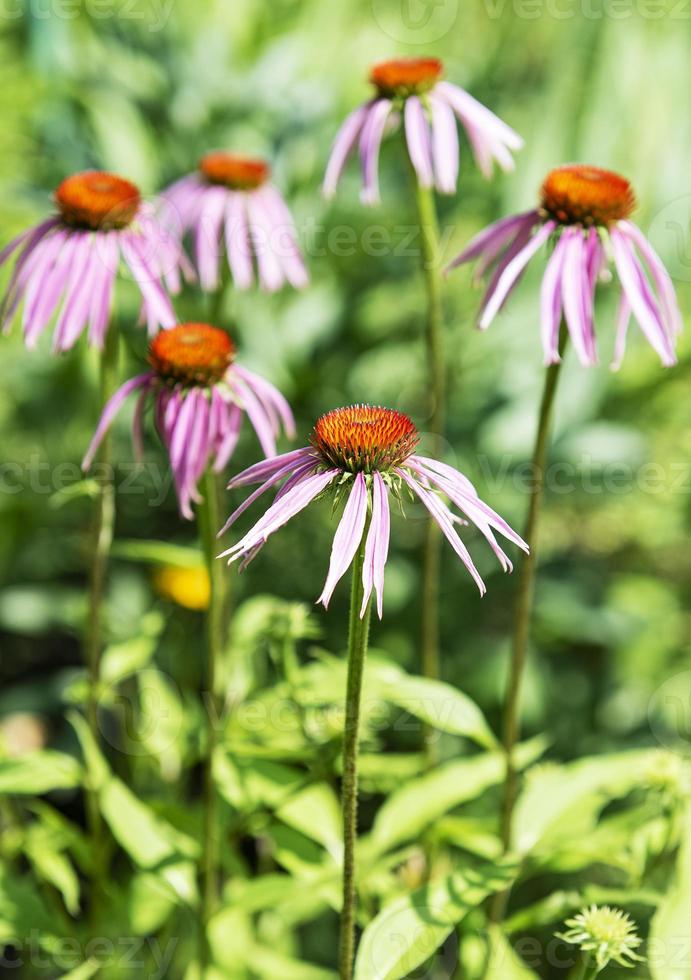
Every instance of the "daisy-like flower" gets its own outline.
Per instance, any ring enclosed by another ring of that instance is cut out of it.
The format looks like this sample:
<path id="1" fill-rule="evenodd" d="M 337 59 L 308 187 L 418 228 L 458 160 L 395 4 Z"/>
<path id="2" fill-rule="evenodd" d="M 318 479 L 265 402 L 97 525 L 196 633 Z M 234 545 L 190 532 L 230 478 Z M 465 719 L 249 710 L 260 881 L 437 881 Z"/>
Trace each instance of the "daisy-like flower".
<path id="1" fill-rule="evenodd" d="M 242 156 L 224 151 L 213 151 L 200 158 L 197 172 L 183 177 L 164 192 L 164 214 L 174 218 L 184 232 L 191 232 L 201 287 L 207 291 L 216 291 L 220 282 L 220 263 L 225 255 L 236 288 L 244 290 L 253 286 L 255 261 L 261 288 L 271 292 L 279 290 L 287 283 L 298 289 L 308 285 L 308 276 L 298 243 L 297 234 L 291 214 L 279 191 L 270 182 L 270 167 L 264 160 Z"/>
<path id="2" fill-rule="evenodd" d="M 17 259 L 0 312 L 2 327 L 7 328 L 23 301 L 22 321 L 26 346 L 33 347 L 58 310 L 53 347 L 56 352 L 69 349 L 88 326 L 88 341 L 99 349 L 103 346 L 110 319 L 114 288 L 118 270 L 123 263 L 139 288 L 143 303 L 142 312 L 151 333 L 175 323 L 175 315 L 166 290 L 174 294 L 180 290 L 180 271 L 189 276 L 193 273 L 177 240 L 163 229 L 150 205 L 143 201 L 136 186 L 123 178 L 102 171 L 88 171 L 67 177 L 55 191 L 56 214 L 18 236 L 0 252 L 0 265 L 17 252 Z"/>
<path id="3" fill-rule="evenodd" d="M 200 502 L 199 481 L 209 466 L 217 473 L 226 466 L 236 447 L 244 414 L 248 416 L 266 456 L 275 456 L 277 439 L 282 427 L 288 436 L 294 437 L 294 421 L 289 405 L 277 389 L 267 381 L 235 362 L 235 345 L 224 330 L 202 323 L 186 323 L 161 332 L 152 340 L 149 350 L 150 370 L 127 381 L 112 397 L 105 408 L 83 463 L 83 468 L 88 471 L 100 443 L 117 413 L 130 394 L 139 392 L 133 424 L 133 438 L 136 456 L 141 457 L 143 444 L 142 429 L 143 411 L 148 401 L 152 402 L 156 427 L 168 452 L 182 516 L 193 519 L 192 502 Z"/>
<path id="4" fill-rule="evenodd" d="M 323 185 L 323 193 L 328 199 L 335 194 L 342 172 L 351 153 L 358 145 L 363 171 L 362 202 L 372 206 L 380 201 L 378 170 L 380 146 L 385 133 L 395 127 L 402 113 L 408 151 L 420 184 L 425 187 L 435 186 L 440 193 L 453 194 L 456 190 L 459 168 L 459 142 L 456 124 L 456 117 L 465 129 L 477 164 L 486 178 L 491 175 L 494 160 L 507 172 L 515 167 L 511 152 L 524 146 L 521 137 L 489 110 L 460 87 L 443 80 L 444 66 L 437 58 L 405 58 L 381 62 L 373 66 L 369 76 L 377 95 L 348 115 L 334 142 Z"/>
<path id="5" fill-rule="evenodd" d="M 676 364 L 675 343 L 683 323 L 672 282 L 659 256 L 637 226 L 628 220 L 637 203 L 630 183 L 620 175 L 594 166 L 565 165 L 550 172 L 542 185 L 540 207 L 496 222 L 476 236 L 448 268 L 479 259 L 476 275 L 479 280 L 490 270 L 491 278 L 480 308 L 479 325 L 483 330 L 489 326 L 521 278 L 530 260 L 549 242 L 554 245 L 541 284 L 541 332 L 545 364 L 559 362 L 559 327 L 563 316 L 578 357 L 583 365 L 596 365 L 598 358 L 594 326 L 594 297 L 597 281 L 610 279 L 609 267 L 613 262 L 622 288 L 612 368 L 620 366 L 623 357 L 629 323 L 632 314 L 665 367 Z"/>
<path id="6" fill-rule="evenodd" d="M 229 488 L 261 484 L 230 517 L 221 533 L 225 532 L 252 503 L 273 486 L 285 481 L 267 512 L 239 542 L 219 556 L 248 563 L 271 535 L 332 486 L 347 500 L 334 539 L 327 579 L 319 600 L 326 608 L 337 584 L 348 569 L 367 529 L 363 575 L 364 598 L 361 617 L 374 589 L 380 619 L 382 615 L 384 572 L 388 554 L 390 527 L 389 493 L 400 500 L 404 487 L 424 504 L 483 593 L 486 587 L 454 525 L 472 522 L 487 540 L 506 572 L 513 566 L 493 535 L 495 530 L 525 551 L 526 544 L 495 511 L 482 501 L 468 479 L 449 465 L 414 453 L 420 437 L 409 417 L 388 408 L 359 405 L 332 410 L 317 421 L 311 437 L 311 445 L 254 465 L 230 481 Z M 439 490 L 468 520 L 455 515 L 439 496 Z"/>
<path id="7" fill-rule="evenodd" d="M 631 967 L 637 962 L 643 962 L 644 958 L 635 952 L 643 941 L 637 936 L 636 925 L 630 917 L 622 911 L 608 906 L 599 907 L 592 905 L 564 923 L 569 929 L 561 934 L 557 934 L 558 938 L 575 945 L 593 956 L 599 971 L 603 970 L 611 960 L 624 967 Z"/>

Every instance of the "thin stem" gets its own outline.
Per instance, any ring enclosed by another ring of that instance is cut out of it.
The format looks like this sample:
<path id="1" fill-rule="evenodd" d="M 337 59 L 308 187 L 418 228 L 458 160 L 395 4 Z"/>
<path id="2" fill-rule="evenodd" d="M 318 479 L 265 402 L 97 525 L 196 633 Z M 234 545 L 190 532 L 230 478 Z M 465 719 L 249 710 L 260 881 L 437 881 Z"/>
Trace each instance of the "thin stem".
<path id="1" fill-rule="evenodd" d="M 517 787 L 517 774 L 514 751 L 520 735 L 520 700 L 527 653 L 533 605 L 538 554 L 538 534 L 541 509 L 544 493 L 547 450 L 561 365 L 561 361 L 547 367 L 539 413 L 536 437 L 532 460 L 532 475 L 533 483 L 524 535 L 530 551 L 522 557 L 515 611 L 512 652 L 504 714 L 504 747 L 506 755 L 506 770 L 502 808 L 501 834 L 504 850 L 508 851 L 511 845 L 513 816 Z M 509 892 L 504 892 L 497 895 L 493 904 L 492 919 L 499 922 L 503 917 Z M 564 351 L 566 335 L 562 327 L 560 342 L 560 357 Z"/>
<path id="2" fill-rule="evenodd" d="M 353 563 L 349 628 L 348 667 L 343 755 L 342 808 L 344 845 L 343 874 L 343 900 L 340 929 L 339 972 L 341 980 L 352 980 L 355 946 L 356 898 L 356 878 L 355 855 L 357 836 L 358 783 L 357 770 L 360 707 L 365 658 L 368 646 L 370 615 L 371 610 L 369 601 L 362 619 L 360 614 L 364 593 L 362 581 L 366 534 L 364 535 Z"/>
<path id="3" fill-rule="evenodd" d="M 219 854 L 218 800 L 213 773 L 213 761 L 218 740 L 218 732 L 223 706 L 219 692 L 218 673 L 227 637 L 227 593 L 226 576 L 221 562 L 216 559 L 218 548 L 216 533 L 220 527 L 218 477 L 208 470 L 203 479 L 202 502 L 199 507 L 198 519 L 210 584 L 210 597 L 206 627 L 206 657 L 203 687 L 203 704 L 206 721 L 206 741 L 203 762 L 203 832 L 200 871 L 201 882 L 200 929 L 200 958 L 202 970 L 209 962 L 207 927 L 218 903 L 219 886 L 218 858 Z"/>
<path id="4" fill-rule="evenodd" d="M 103 640 L 102 634 L 107 568 L 114 533 L 115 511 L 115 495 L 113 465 L 112 436 L 108 431 L 101 444 L 98 462 L 94 470 L 97 491 L 93 521 L 90 552 L 91 556 L 88 591 L 88 607 L 84 641 L 88 686 L 86 708 L 87 721 L 92 738 L 96 744 L 100 743 L 98 708 Z M 105 878 L 103 825 L 97 792 L 93 787 L 86 787 L 86 816 L 92 851 L 91 870 L 91 892 L 90 913 L 92 924 L 97 923 Z M 100 355 L 100 387 L 99 396 L 100 414 L 115 390 L 117 383 L 119 340 L 117 330 L 112 326 L 107 332 L 104 347 Z"/>
<path id="5" fill-rule="evenodd" d="M 438 221 L 433 189 L 421 186 L 411 164 L 412 176 L 414 180 L 421 242 L 421 265 L 427 297 L 427 311 L 425 335 L 429 408 L 430 454 L 438 458 L 443 454 L 444 444 L 446 375 L 443 344 L 443 311 L 441 287 L 441 256 Z M 429 517 L 426 522 L 423 567 L 421 631 L 421 663 L 423 675 L 436 680 L 439 676 L 439 603 L 441 534 L 436 522 Z M 433 750 L 429 731 L 426 737 L 427 757 L 432 760 Z"/>

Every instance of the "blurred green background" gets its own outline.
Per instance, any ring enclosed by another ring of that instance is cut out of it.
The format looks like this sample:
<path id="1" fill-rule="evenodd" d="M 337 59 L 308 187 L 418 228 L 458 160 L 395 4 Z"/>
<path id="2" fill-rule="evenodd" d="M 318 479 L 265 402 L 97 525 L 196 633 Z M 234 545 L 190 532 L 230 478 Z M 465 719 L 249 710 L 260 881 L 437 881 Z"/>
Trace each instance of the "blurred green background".
<path id="1" fill-rule="evenodd" d="M 398 53 L 440 55 L 449 79 L 467 88 L 526 138 L 515 173 L 483 181 L 464 142 L 459 196 L 439 201 L 448 260 L 480 227 L 508 212 L 533 206 L 541 179 L 551 167 L 574 159 L 616 169 L 631 179 L 639 199 L 637 219 L 671 269 L 687 319 L 691 301 L 691 115 L 686 104 L 691 85 L 691 12 L 676 0 L 558 0 L 436 0 L 263 0 L 134 0 L 127 2 L 5 2 L 0 13 L 0 214 L 2 243 L 48 211 L 53 189 L 67 173 L 91 167 L 112 169 L 136 181 L 149 196 L 191 169 L 204 151 L 218 146 L 267 156 L 298 223 L 313 282 L 305 293 L 229 294 L 225 318 L 237 335 L 242 361 L 278 383 L 295 408 L 301 445 L 320 412 L 355 400 L 380 403 L 409 412 L 424 433 L 423 293 L 415 244 L 408 240 L 415 213 L 397 138 L 386 142 L 381 161 L 383 204 L 372 211 L 360 207 L 358 165 L 352 163 L 334 204 L 322 202 L 319 189 L 330 144 L 343 115 L 366 97 L 369 63 Z M 679 367 L 665 371 L 634 328 L 623 368 L 610 373 L 616 287 L 600 289 L 598 330 L 602 367 L 586 371 L 569 359 L 559 396 L 552 476 L 543 528 L 534 643 L 525 695 L 527 732 L 546 731 L 556 758 L 665 742 L 665 719 L 649 725 L 649 704 L 663 683 L 689 669 L 691 562 L 688 534 L 691 511 L 691 347 L 682 336 Z M 18 710 L 36 713 L 50 744 L 68 744 L 63 698 L 79 667 L 89 501 L 68 493 L 95 422 L 95 357 L 83 346 L 56 360 L 47 335 L 36 352 L 25 352 L 17 327 L 0 343 L 0 414 L 2 483 L 0 494 L 0 718 Z M 519 528 L 527 506 L 526 471 L 543 373 L 537 316 L 540 263 L 536 262 L 504 313 L 483 336 L 473 326 L 479 296 L 465 267 L 446 282 L 446 347 L 450 379 L 448 459 L 475 480 L 479 493 Z M 482 540 L 468 533 L 470 547 L 490 590 L 482 601 L 449 548 L 443 554 L 442 675 L 475 698 L 498 726 L 515 579 L 503 576 Z M 241 578 L 231 571 L 237 600 L 266 592 L 310 605 L 321 589 L 334 526 L 324 505 L 312 508 L 275 538 Z M 111 640 L 127 640 L 153 608 L 168 617 L 161 662 L 194 681 L 201 657 L 199 612 L 174 608 L 161 594 L 151 567 L 122 555 L 113 561 L 108 624 Z M 115 428 L 122 475 L 117 537 L 194 544 L 194 529 L 179 519 L 170 486 L 158 504 L 166 462 L 151 431 L 144 468 L 134 472 L 126 411 Z M 383 622 L 373 626 L 373 644 L 414 672 L 417 668 L 421 524 L 414 508 L 411 521 L 394 520 Z M 116 316 L 127 343 L 121 377 L 139 370 L 146 349 L 134 290 L 120 283 Z M 328 613 L 315 612 L 323 646 L 335 652 L 343 648 L 348 589 L 340 587 Z M 180 318 L 202 318 L 205 304 L 192 290 L 180 300 Z M 257 459 L 257 442 L 246 428 L 233 469 Z M 406 733 L 391 733 L 390 749 L 408 749 Z M 228 511 L 241 498 L 228 494 Z"/>

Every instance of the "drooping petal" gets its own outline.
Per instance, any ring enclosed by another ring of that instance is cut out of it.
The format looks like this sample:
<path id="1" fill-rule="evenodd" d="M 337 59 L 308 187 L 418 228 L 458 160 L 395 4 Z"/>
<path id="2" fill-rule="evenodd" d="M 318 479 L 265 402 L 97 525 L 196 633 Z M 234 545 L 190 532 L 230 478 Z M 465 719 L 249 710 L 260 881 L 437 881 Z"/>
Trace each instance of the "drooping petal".
<path id="1" fill-rule="evenodd" d="M 287 463 L 273 474 L 246 498 L 230 516 L 222 528 L 218 533 L 218 537 L 222 536 L 252 504 L 271 488 L 285 478 L 303 469 L 306 464 L 297 464 L 293 461 Z M 316 461 L 311 465 L 316 466 Z"/>
<path id="2" fill-rule="evenodd" d="M 439 486 L 439 477 L 443 481 L 445 493 L 468 517 L 473 523 L 485 522 L 522 550 L 528 552 L 528 546 L 522 538 L 502 517 L 480 498 L 472 484 L 463 474 L 446 463 L 426 457 L 413 455 L 405 463 L 415 468 L 417 476 L 421 473 Z"/>
<path id="3" fill-rule="evenodd" d="M 626 341 L 631 315 L 631 307 L 625 292 L 622 291 L 619 304 L 616 321 L 616 325 L 615 342 L 613 356 L 610 366 L 611 370 L 618 370 L 621 366 L 625 352 Z"/>
<path id="4" fill-rule="evenodd" d="M 121 386 L 108 402 L 105 407 L 91 442 L 82 462 L 82 468 L 85 472 L 89 469 L 100 444 L 106 432 L 118 411 L 131 392 L 139 389 L 148 387 L 154 378 L 153 372 L 146 372 L 131 379 Z"/>
<path id="5" fill-rule="evenodd" d="M 425 489 L 412 475 L 409 471 L 403 468 L 397 468 L 397 472 L 415 495 L 421 500 L 475 581 L 482 596 L 486 591 L 486 587 L 467 549 L 459 537 L 453 525 L 451 514 L 435 494 Z"/>
<path id="6" fill-rule="evenodd" d="M 469 124 L 495 141 L 502 144 L 512 150 L 517 151 L 524 147 L 524 139 L 485 106 L 464 90 L 450 82 L 441 81 L 435 86 L 434 93 L 445 99 L 451 106 L 464 124 Z"/>
<path id="7" fill-rule="evenodd" d="M 339 181 L 348 158 L 355 148 L 370 107 L 371 101 L 354 110 L 346 119 L 335 138 L 331 151 L 322 188 L 322 192 L 325 198 L 330 199 L 335 195 Z"/>
<path id="8" fill-rule="evenodd" d="M 392 103 L 387 99 L 380 99 L 372 103 L 369 108 L 367 117 L 362 129 L 359 143 L 363 177 L 363 187 L 361 193 L 362 203 L 366 205 L 377 205 L 380 201 L 378 171 L 379 153 L 387 121 L 392 108 Z"/>
<path id="9" fill-rule="evenodd" d="M 266 185 L 260 191 L 267 214 L 270 218 L 274 231 L 273 239 L 274 249 L 283 267 L 285 277 L 292 286 L 297 289 L 305 288 L 309 283 L 309 278 L 298 243 L 295 225 L 290 211 L 278 191 L 270 185 Z"/>
<path id="10" fill-rule="evenodd" d="M 511 260 L 502 273 L 485 306 L 480 319 L 479 325 L 483 330 L 489 326 L 530 260 L 547 240 L 554 229 L 556 224 L 552 221 L 548 221 L 542 227 L 530 240 L 520 252 Z"/>
<path id="11" fill-rule="evenodd" d="M 241 541 L 217 557 L 228 557 L 229 563 L 237 559 L 268 539 L 270 535 L 274 533 L 305 508 L 340 474 L 340 470 L 332 469 L 306 477 L 279 500 L 274 503 L 257 523 L 245 536 Z"/>
<path id="12" fill-rule="evenodd" d="M 670 327 L 672 337 L 682 331 L 683 321 L 675 290 L 670 276 L 658 254 L 637 226 L 631 222 L 623 220 L 618 222 L 618 227 L 625 236 L 631 239 L 638 248 L 650 271 L 656 288 L 659 292 L 666 318 Z"/>
<path id="13" fill-rule="evenodd" d="M 295 421 L 289 403 L 277 388 L 265 379 L 244 367 L 240 365 L 233 364 L 232 371 L 240 375 L 247 385 L 253 389 L 258 397 L 273 407 L 278 414 L 288 437 L 293 439 L 295 435 Z"/>
<path id="14" fill-rule="evenodd" d="M 523 213 L 504 218 L 490 225 L 472 239 L 466 247 L 445 269 L 446 274 L 460 265 L 482 256 L 489 257 L 490 262 L 495 258 L 517 233 L 525 227 L 532 228 L 539 220 L 539 212 L 534 209 Z"/>
<path id="15" fill-rule="evenodd" d="M 390 531 L 390 514 L 387 488 L 379 472 L 375 471 L 373 475 L 372 490 L 372 517 L 366 544 L 363 571 L 363 600 L 360 612 L 360 619 L 364 616 L 373 587 L 377 598 L 377 608 L 379 619 L 383 614 L 384 573 L 388 555 Z"/>
<path id="16" fill-rule="evenodd" d="M 285 276 L 281 265 L 275 253 L 273 240 L 274 230 L 263 199 L 258 191 L 254 191 L 245 195 L 248 212 L 253 250 L 256 257 L 261 288 L 268 292 L 274 292 L 280 290 L 285 282 Z"/>
<path id="17" fill-rule="evenodd" d="M 233 401 L 226 408 L 223 423 L 223 434 L 216 452 L 216 458 L 213 469 L 217 473 L 222 471 L 232 456 L 237 445 L 244 415 L 242 408 Z"/>
<path id="18" fill-rule="evenodd" d="M 360 471 L 356 476 L 333 540 L 328 574 L 322 593 L 317 601 L 327 608 L 336 586 L 351 565 L 361 541 L 366 521 L 368 505 L 368 494 L 364 474 Z"/>
<path id="19" fill-rule="evenodd" d="M 303 447 L 254 464 L 231 479 L 228 485 L 228 489 L 260 483 L 269 477 L 289 461 L 302 461 L 308 458 L 317 459 L 311 447 Z"/>
<path id="20" fill-rule="evenodd" d="M 432 120 L 432 143 L 436 188 L 440 193 L 452 194 L 456 191 L 459 169 L 459 142 L 455 118 L 453 112 L 447 103 L 430 94 L 429 98 Z"/>
<path id="21" fill-rule="evenodd" d="M 238 192 L 229 192 L 226 204 L 225 233 L 226 253 L 234 284 L 239 290 L 246 290 L 252 286 L 254 278 L 249 227 L 244 196 Z"/>
<path id="22" fill-rule="evenodd" d="M 566 241 L 562 235 L 557 243 L 549 260 L 542 280 L 540 304 L 541 308 L 541 335 L 545 365 L 560 362 L 559 347 L 559 335 L 562 313 L 562 273 Z"/>
<path id="23" fill-rule="evenodd" d="M 141 292 L 148 319 L 149 332 L 153 333 L 159 327 L 167 328 L 175 325 L 176 319 L 172 305 L 159 280 L 151 268 L 138 236 L 132 233 L 124 233 L 119 236 L 119 241 L 123 257 L 131 273 Z"/>
<path id="24" fill-rule="evenodd" d="M 434 179 L 430 130 L 421 101 L 415 96 L 411 96 L 405 101 L 404 118 L 406 141 L 410 158 L 421 186 L 428 188 L 432 186 Z"/>
<path id="25" fill-rule="evenodd" d="M 646 282 L 643 272 L 638 263 L 632 244 L 615 226 L 610 231 L 615 263 L 620 280 L 634 316 L 654 350 L 658 353 L 664 366 L 672 366 L 677 362 L 673 347 Z"/>
<path id="26" fill-rule="evenodd" d="M 203 205 L 196 219 L 195 236 L 195 250 L 200 286 L 205 292 L 214 292 L 219 286 L 219 264 L 221 256 L 222 226 L 226 212 L 228 192 L 224 187 L 216 186 L 208 189 L 203 198 Z"/>
<path id="27" fill-rule="evenodd" d="M 564 240 L 564 254 L 561 278 L 564 314 L 569 333 L 580 362 L 585 366 L 591 366 L 598 363 L 591 336 L 592 326 L 587 320 L 585 310 L 587 283 L 587 270 L 582 231 L 575 227 L 564 232 L 562 236 Z"/>

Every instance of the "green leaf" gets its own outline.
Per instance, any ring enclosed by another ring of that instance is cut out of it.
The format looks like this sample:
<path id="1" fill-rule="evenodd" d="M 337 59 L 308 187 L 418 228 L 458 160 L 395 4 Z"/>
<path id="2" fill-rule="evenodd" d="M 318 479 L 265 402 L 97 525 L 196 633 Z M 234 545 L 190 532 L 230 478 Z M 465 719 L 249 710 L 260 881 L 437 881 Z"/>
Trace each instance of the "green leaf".
<path id="1" fill-rule="evenodd" d="M 285 804 L 304 783 L 306 777 L 298 769 L 265 759 L 238 758 L 221 748 L 214 758 L 214 777 L 220 793 L 236 810 L 249 811 L 262 807 L 273 809 Z"/>
<path id="2" fill-rule="evenodd" d="M 332 788 L 325 783 L 321 783 L 306 788 L 293 796 L 276 810 L 276 816 L 284 822 L 322 845 L 335 857 L 340 857 L 342 849 L 342 818 L 338 799 Z"/>
<path id="3" fill-rule="evenodd" d="M 366 928 L 361 940 L 355 967 L 355 980 L 399 980 L 410 975 L 416 968 L 427 961 L 443 943 L 457 925 L 472 909 L 476 908 L 491 894 L 508 886 L 513 877 L 513 869 L 488 867 L 479 871 L 457 872 L 412 893 L 396 899 L 384 907 Z"/>
<path id="4" fill-rule="evenodd" d="M 124 783 L 115 777 L 111 777 L 105 782 L 99 794 L 101 810 L 115 838 L 139 867 L 152 869 L 181 856 L 197 857 L 199 845 L 191 838 L 183 834 L 157 815 L 152 809 L 136 797 Z"/>
<path id="5" fill-rule="evenodd" d="M 480 709 L 475 702 L 460 690 L 446 683 L 421 677 L 413 677 L 398 669 L 378 669 L 375 665 L 374 674 L 379 684 L 379 693 L 385 699 L 403 709 L 436 730 L 470 738 L 488 750 L 498 749 L 498 743 Z"/>
<path id="6" fill-rule="evenodd" d="M 204 563 L 203 553 L 198 549 L 186 546 L 152 540 L 119 540 L 114 543 L 112 551 L 114 556 L 132 561 L 155 565 L 171 565 L 183 568 L 197 568 Z"/>
<path id="7" fill-rule="evenodd" d="M 55 846 L 55 835 L 37 823 L 31 826 L 26 834 L 25 852 L 38 877 L 52 885 L 61 893 L 67 910 L 75 917 L 79 911 L 79 883 L 77 875 L 72 865 L 60 848 Z"/>
<path id="8" fill-rule="evenodd" d="M 409 782 L 387 799 L 377 814 L 368 843 L 379 853 L 406 840 L 414 839 L 430 825 L 460 804 L 476 798 L 490 787 L 501 782 L 505 773 L 504 757 L 499 753 L 488 753 L 448 763 L 417 779 Z M 522 764 L 533 758 L 543 750 L 543 742 L 534 742 L 521 747 L 518 758 Z"/>
<path id="9" fill-rule="evenodd" d="M 486 971 L 483 980 L 538 980 L 538 974 L 529 968 L 514 950 L 500 927 L 495 925 L 489 925 L 489 958 Z"/>
<path id="10" fill-rule="evenodd" d="M 548 764 L 537 767 L 527 775 L 526 785 L 517 802 L 514 821 L 514 846 L 519 853 L 526 853 L 539 847 L 542 851 L 554 849 L 560 841 L 567 842 L 580 835 L 589 833 L 596 822 L 598 813 L 608 801 L 622 797 L 641 784 L 643 775 L 655 756 L 649 749 L 587 758 L 567 765 Z"/>
<path id="11" fill-rule="evenodd" d="M 101 965 L 96 959 L 90 959 L 73 970 L 61 975 L 60 980 L 89 980 L 101 969 Z"/>
<path id="12" fill-rule="evenodd" d="M 687 803 L 682 834 L 682 843 L 678 855 L 674 877 L 668 891 L 652 921 L 649 939 L 649 966 L 653 980 L 691 980 L 691 861 L 691 803 Z"/>
<path id="13" fill-rule="evenodd" d="M 81 765 L 76 759 L 69 755 L 51 750 L 40 750 L 20 757 L 0 760 L 0 793 L 22 795 L 38 795 L 57 790 L 73 789 L 81 785 L 84 773 Z"/>
<path id="14" fill-rule="evenodd" d="M 337 973 L 292 958 L 263 946 L 255 944 L 245 950 L 244 961 L 253 974 L 266 980 L 275 980 L 280 977 L 280 980 L 337 980 Z"/>
<path id="15" fill-rule="evenodd" d="M 101 669 L 101 684 L 105 688 L 115 685 L 127 677 L 141 670 L 149 664 L 155 652 L 158 640 L 164 625 L 164 618 L 159 613 L 151 613 L 143 618 L 139 635 L 121 643 L 108 647 L 103 654 Z"/>

